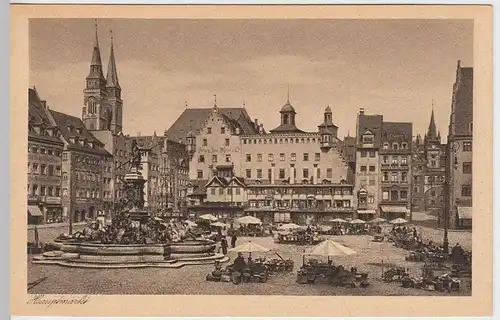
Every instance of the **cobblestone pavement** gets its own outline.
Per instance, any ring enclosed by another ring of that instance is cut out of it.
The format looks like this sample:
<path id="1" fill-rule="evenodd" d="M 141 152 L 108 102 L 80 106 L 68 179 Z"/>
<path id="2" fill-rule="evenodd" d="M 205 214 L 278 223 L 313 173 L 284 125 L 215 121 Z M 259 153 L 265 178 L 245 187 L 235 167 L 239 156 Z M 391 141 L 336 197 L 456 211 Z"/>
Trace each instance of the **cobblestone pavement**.
<path id="1" fill-rule="evenodd" d="M 348 268 L 355 265 L 360 272 L 369 272 L 371 287 L 364 289 L 359 288 L 351 289 L 334 287 L 325 283 L 320 283 L 313 285 L 301 285 L 296 283 L 296 271 L 302 263 L 301 253 L 305 250 L 310 250 L 311 246 L 300 246 L 275 244 L 272 238 L 240 238 L 237 243 L 241 244 L 249 240 L 272 249 L 286 259 L 290 258 L 294 260 L 295 266 L 294 271 L 288 274 L 274 276 L 270 277 L 268 282 L 263 284 L 248 284 L 234 285 L 230 283 L 205 282 L 205 275 L 214 268 L 210 265 L 194 266 L 186 266 L 180 269 L 147 268 L 141 269 L 85 269 L 46 265 L 35 265 L 28 261 L 28 281 L 31 282 L 47 276 L 46 280 L 32 288 L 28 293 L 77 294 L 145 294 L 149 295 L 190 294 L 210 294 L 233 295 L 247 294 L 258 295 L 450 295 L 445 293 L 403 288 L 396 284 L 383 283 L 380 279 L 382 272 L 381 262 L 409 268 L 412 275 L 417 276 L 421 274 L 422 263 L 408 262 L 404 259 L 408 252 L 402 249 L 395 248 L 391 243 L 384 242 L 380 243 L 371 242 L 372 237 L 366 236 L 338 236 L 333 239 L 357 251 L 357 255 L 334 259 L 334 264 L 341 264 Z M 463 279 L 461 291 L 452 293 L 452 295 L 471 295 L 470 280 Z M 230 253 L 230 257 L 234 259 L 235 253 Z"/>

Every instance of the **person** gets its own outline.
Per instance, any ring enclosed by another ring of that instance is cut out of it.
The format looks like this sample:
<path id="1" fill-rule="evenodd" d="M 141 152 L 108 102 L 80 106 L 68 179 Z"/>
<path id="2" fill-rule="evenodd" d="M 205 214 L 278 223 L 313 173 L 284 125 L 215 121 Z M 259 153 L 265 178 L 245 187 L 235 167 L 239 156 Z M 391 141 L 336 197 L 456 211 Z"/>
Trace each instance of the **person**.
<path id="1" fill-rule="evenodd" d="M 225 236 L 223 236 L 221 240 L 221 245 L 222 253 L 225 255 L 227 255 L 227 251 L 228 245 L 227 240 Z"/>
<path id="2" fill-rule="evenodd" d="M 231 238 L 231 247 L 234 248 L 235 248 L 237 240 L 237 236 L 236 233 L 233 233 L 232 237 Z"/>
<path id="3" fill-rule="evenodd" d="M 451 252 L 452 261 L 457 264 L 460 264 L 462 256 L 463 256 L 463 250 L 459 244 L 458 242 L 452 249 Z"/>
<path id="4" fill-rule="evenodd" d="M 243 254 L 240 252 L 238 252 L 238 255 L 234 262 L 233 267 L 233 271 L 237 271 L 240 272 L 246 267 L 246 263 L 244 259 Z"/>

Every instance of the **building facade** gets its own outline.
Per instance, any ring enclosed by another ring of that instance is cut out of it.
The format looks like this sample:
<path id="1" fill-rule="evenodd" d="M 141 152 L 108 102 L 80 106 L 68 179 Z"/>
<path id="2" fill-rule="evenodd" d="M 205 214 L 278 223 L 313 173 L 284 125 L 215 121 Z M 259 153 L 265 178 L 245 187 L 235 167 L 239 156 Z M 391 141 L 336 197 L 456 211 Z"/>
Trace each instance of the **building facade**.
<path id="1" fill-rule="evenodd" d="M 55 223 L 63 221 L 63 209 L 61 200 L 62 192 L 62 161 L 63 143 L 60 138 L 61 134 L 58 127 L 51 123 L 46 113 L 47 109 L 46 101 L 41 100 L 35 88 L 28 90 L 28 110 L 28 184 L 27 188 L 28 204 L 28 223 L 32 224 Z"/>
<path id="2" fill-rule="evenodd" d="M 357 217 L 364 220 L 370 220 L 376 217 L 380 217 L 390 220 L 400 217 L 410 220 L 411 194 L 411 165 L 412 123 L 384 122 L 383 115 L 366 115 L 362 108 L 357 117 L 355 193 L 356 197 Z"/>
<path id="3" fill-rule="evenodd" d="M 445 194 L 447 196 L 445 209 L 448 213 L 448 227 L 453 228 L 472 228 L 472 221 L 473 217 L 472 208 L 472 187 L 473 183 L 472 172 L 473 146 L 473 68 L 468 68 L 462 67 L 459 60 L 456 73 L 456 79 L 453 90 L 449 129 L 446 150 L 446 178 L 448 190 Z M 441 215 L 439 221 L 442 226 L 445 222 L 444 215 Z"/>
<path id="4" fill-rule="evenodd" d="M 197 123 L 187 115 L 205 114 L 197 127 L 191 126 L 184 138 L 190 152 L 190 178 L 193 180 L 189 189 L 191 207 L 198 212 L 204 212 L 199 208 L 204 206 L 207 212 L 218 213 L 222 216 L 250 214 L 260 218 L 266 222 L 318 222 L 335 217 L 351 217 L 353 212 L 353 175 L 343 155 L 343 143 L 337 137 L 337 126 L 333 125 L 331 108 L 327 107 L 317 132 L 306 132 L 296 127 L 296 112 L 289 100 L 280 110 L 281 124 L 267 133 L 257 120 L 251 121 L 245 109 L 212 107 L 212 109 L 187 109 L 169 130 L 169 136 L 179 134 L 182 122 Z"/>

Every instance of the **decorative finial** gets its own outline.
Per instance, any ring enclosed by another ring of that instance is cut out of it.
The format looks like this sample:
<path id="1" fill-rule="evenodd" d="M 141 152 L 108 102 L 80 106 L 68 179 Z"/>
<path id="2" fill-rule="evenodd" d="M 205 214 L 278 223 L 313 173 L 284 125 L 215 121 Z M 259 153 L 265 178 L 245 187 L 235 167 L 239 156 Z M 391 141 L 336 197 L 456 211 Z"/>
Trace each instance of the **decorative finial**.
<path id="1" fill-rule="evenodd" d="M 247 106 L 246 105 L 244 97 L 243 100 L 243 107 Z"/>
<path id="2" fill-rule="evenodd" d="M 214 94 L 214 107 L 218 106 L 217 105 L 217 97 L 215 93 Z"/>
<path id="3" fill-rule="evenodd" d="M 95 21 L 95 47 L 98 47 L 99 46 L 98 39 L 98 24 L 97 19 L 94 19 Z"/>
<path id="4" fill-rule="evenodd" d="M 111 42 L 113 45 L 113 32 L 111 28 L 110 31 Z"/>
<path id="5" fill-rule="evenodd" d="M 188 108 L 188 102 L 189 101 L 185 100 L 185 108 Z"/>
<path id="6" fill-rule="evenodd" d="M 433 98 L 431 103 L 432 105 L 432 111 L 434 108 L 434 99 Z"/>
<path id="7" fill-rule="evenodd" d="M 287 90 L 287 103 L 291 102 L 290 101 L 290 87 L 288 83 Z"/>

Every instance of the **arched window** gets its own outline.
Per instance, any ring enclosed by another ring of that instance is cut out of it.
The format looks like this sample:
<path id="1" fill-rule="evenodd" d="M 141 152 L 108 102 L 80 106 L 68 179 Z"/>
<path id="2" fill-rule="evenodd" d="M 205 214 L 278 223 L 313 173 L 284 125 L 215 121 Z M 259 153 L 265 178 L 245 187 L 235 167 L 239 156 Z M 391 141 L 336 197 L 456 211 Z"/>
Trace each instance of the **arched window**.
<path id="1" fill-rule="evenodd" d="M 88 101 L 88 112 L 91 114 L 95 114 L 97 111 L 97 104 L 95 98 L 91 97 Z"/>
<path id="2" fill-rule="evenodd" d="M 283 117 L 283 124 L 288 124 L 289 122 L 289 115 L 287 114 L 286 113 Z"/>

